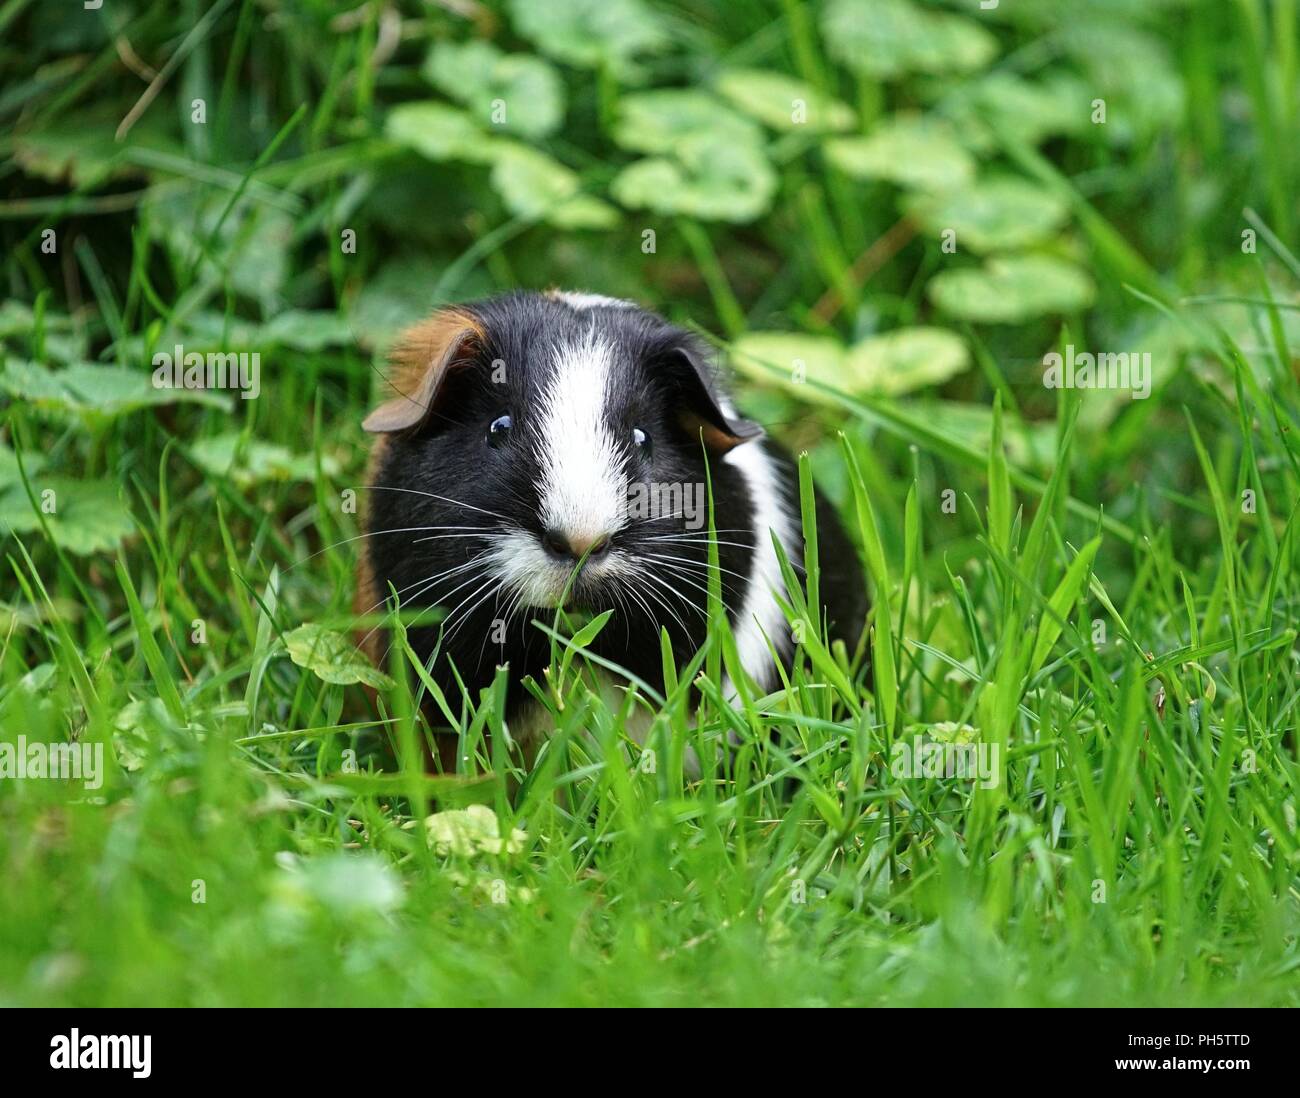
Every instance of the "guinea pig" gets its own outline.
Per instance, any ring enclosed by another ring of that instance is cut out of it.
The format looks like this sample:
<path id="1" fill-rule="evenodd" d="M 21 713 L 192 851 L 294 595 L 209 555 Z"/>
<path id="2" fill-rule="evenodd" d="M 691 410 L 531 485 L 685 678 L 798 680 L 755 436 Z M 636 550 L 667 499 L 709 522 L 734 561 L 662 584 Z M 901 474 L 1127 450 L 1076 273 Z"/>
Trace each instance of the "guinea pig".
<path id="1" fill-rule="evenodd" d="M 457 675 L 475 703 L 502 663 L 510 668 L 505 720 L 515 740 L 545 734 L 545 713 L 519 681 L 541 676 L 550 659 L 552 641 L 529 621 L 553 619 L 556 607 L 615 612 L 589 649 L 659 689 L 663 683 L 660 630 L 667 629 L 676 657 L 686 660 L 704 643 L 708 622 L 708 492 L 711 485 L 721 596 L 744 671 L 765 692 L 778 682 L 777 658 L 788 661 L 795 643 L 778 599 L 786 590 L 772 539 L 774 533 L 797 572 L 802 570 L 803 544 L 796 467 L 757 425 L 739 416 L 705 347 L 694 335 L 631 302 L 590 294 L 517 292 L 443 309 L 401 335 L 391 355 L 390 397 L 367 416 L 363 428 L 379 436 L 372 450 L 356 602 L 358 613 L 382 612 L 393 591 L 409 617 L 408 640 L 454 707 L 462 697 Z M 861 567 L 835 513 L 817 494 L 820 584 L 830 636 L 856 646 L 868 608 Z M 381 631 L 372 629 L 363 646 L 377 663 L 386 649 Z"/>

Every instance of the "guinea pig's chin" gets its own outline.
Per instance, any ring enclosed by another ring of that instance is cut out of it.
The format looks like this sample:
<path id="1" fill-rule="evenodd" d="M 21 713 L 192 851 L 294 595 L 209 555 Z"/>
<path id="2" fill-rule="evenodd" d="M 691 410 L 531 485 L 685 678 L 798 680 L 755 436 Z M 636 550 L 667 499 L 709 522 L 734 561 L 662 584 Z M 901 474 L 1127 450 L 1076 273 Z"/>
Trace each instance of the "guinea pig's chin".
<path id="1" fill-rule="evenodd" d="M 504 588 L 517 594 L 519 605 L 553 610 L 562 604 L 576 608 L 602 610 L 614 604 L 614 587 L 634 572 L 629 563 L 617 549 L 596 560 L 587 560 L 577 577 L 573 575 L 573 566 L 556 561 L 544 551 L 536 539 L 521 532 L 501 538 L 493 549 L 490 567 Z"/>
<path id="2" fill-rule="evenodd" d="M 567 570 L 561 568 L 558 577 L 547 577 L 535 590 L 541 597 L 535 604 L 538 608 L 552 610 L 562 607 L 567 610 L 601 611 L 613 604 L 610 580 L 591 576 L 578 576 L 571 581 Z"/>

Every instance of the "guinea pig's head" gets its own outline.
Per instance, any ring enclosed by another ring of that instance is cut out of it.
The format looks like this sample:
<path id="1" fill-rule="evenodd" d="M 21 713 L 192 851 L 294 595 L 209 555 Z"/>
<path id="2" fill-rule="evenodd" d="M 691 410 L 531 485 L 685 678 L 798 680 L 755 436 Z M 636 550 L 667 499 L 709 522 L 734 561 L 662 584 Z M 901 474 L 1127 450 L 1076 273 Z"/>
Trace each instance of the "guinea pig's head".
<path id="1" fill-rule="evenodd" d="M 653 618 L 655 604 L 672 603 L 664 592 L 704 591 L 710 478 L 719 540 L 746 551 L 753 545 L 744 478 L 729 476 L 727 454 L 762 434 L 757 426 L 738 417 L 717 382 L 706 352 L 689 333 L 630 303 L 588 295 L 519 293 L 443 310 L 403 334 L 392 355 L 391 396 L 367 417 L 364 428 L 384 436 L 372 473 L 370 558 L 379 599 L 392 583 L 403 602 L 437 602 L 450 608 L 444 627 L 479 608 L 555 607 L 563 602 L 590 609 L 640 606 Z"/>

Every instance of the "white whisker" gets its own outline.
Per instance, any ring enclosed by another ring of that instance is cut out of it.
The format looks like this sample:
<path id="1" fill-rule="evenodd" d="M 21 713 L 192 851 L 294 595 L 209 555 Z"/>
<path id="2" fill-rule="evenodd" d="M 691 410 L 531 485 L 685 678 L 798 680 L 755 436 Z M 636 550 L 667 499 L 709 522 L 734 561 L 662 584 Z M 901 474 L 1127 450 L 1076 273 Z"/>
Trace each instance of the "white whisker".
<path id="1" fill-rule="evenodd" d="M 463 529 L 470 530 L 474 529 L 490 531 L 493 527 L 456 527 L 434 526 L 415 526 L 410 527 L 368 531 L 333 543 L 301 559 L 286 567 L 282 572 L 286 573 L 301 564 L 305 563 L 326 552 L 352 542 L 379 535 L 408 532 L 423 532 L 456 529 Z"/>
<path id="2" fill-rule="evenodd" d="M 707 596 L 708 589 L 686 575 L 674 571 L 672 566 L 665 566 L 665 570 L 669 571 L 674 578 L 689 585 Z M 720 592 L 719 597 L 719 603 L 728 613 L 731 618 L 735 616 L 733 609 Z M 702 616 L 707 617 L 707 611 L 690 602 L 683 597 L 682 601 L 688 605 L 695 606 Z M 669 590 L 674 590 L 662 580 L 650 573 L 648 577 L 654 579 Z M 680 593 L 674 591 L 680 598 Z"/>
<path id="3" fill-rule="evenodd" d="M 664 562 L 677 562 L 705 575 L 712 571 L 712 566 L 706 561 L 696 561 L 689 558 L 683 558 L 651 553 L 645 553 L 644 557 Z M 749 577 L 733 570 L 718 565 L 718 571 L 748 582 Z"/>
<path id="4" fill-rule="evenodd" d="M 696 610 L 702 618 L 707 619 L 707 612 L 703 609 L 687 600 L 664 581 L 657 577 L 648 570 L 641 572 L 645 579 L 657 584 L 671 595 L 681 600 L 683 604 Z M 643 593 L 655 599 L 656 602 L 670 612 L 685 634 L 689 635 L 689 630 L 685 623 L 657 593 L 647 586 Z"/>
<path id="5" fill-rule="evenodd" d="M 377 485 L 370 485 L 370 490 L 388 490 L 408 493 L 435 499 L 472 510 L 506 522 L 510 521 L 506 516 L 460 501 L 433 493 L 425 492 L 407 488 Z"/>
<path id="6" fill-rule="evenodd" d="M 486 558 L 489 554 L 483 553 L 465 562 L 447 569 L 430 577 L 425 577 L 405 586 L 396 592 L 400 604 L 402 600 L 400 596 L 418 586 L 420 589 L 405 601 L 410 604 L 421 595 L 442 580 L 448 579 L 467 570 Z M 385 603 L 391 595 L 387 595 L 357 616 L 363 617 L 373 612 Z M 382 622 L 371 628 L 363 637 L 361 643 L 364 644 L 375 631 L 381 627 Z"/>

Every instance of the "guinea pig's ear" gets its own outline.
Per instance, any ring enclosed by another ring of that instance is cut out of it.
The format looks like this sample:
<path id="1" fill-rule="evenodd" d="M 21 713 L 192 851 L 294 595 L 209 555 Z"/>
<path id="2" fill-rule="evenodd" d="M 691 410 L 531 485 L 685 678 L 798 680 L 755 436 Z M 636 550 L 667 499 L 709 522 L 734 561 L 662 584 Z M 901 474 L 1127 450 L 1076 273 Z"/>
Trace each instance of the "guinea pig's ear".
<path id="1" fill-rule="evenodd" d="M 386 382 L 395 395 L 372 411 L 362 423 L 367 432 L 384 433 L 411 430 L 424 425 L 435 412 L 441 391 L 453 370 L 467 366 L 481 350 L 484 340 L 483 330 L 474 317 L 461 310 L 445 309 L 401 333 L 390 354 L 391 370 Z"/>
<path id="2" fill-rule="evenodd" d="M 736 415 L 719 391 L 709 362 L 698 350 L 689 346 L 678 346 L 670 354 L 669 371 L 676 403 L 675 412 L 682 427 L 693 437 L 701 437 L 709 450 L 717 454 L 724 454 L 740 444 L 760 438 L 765 433 L 759 425 Z"/>

